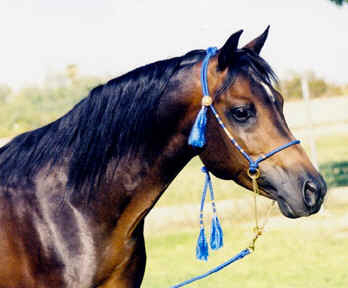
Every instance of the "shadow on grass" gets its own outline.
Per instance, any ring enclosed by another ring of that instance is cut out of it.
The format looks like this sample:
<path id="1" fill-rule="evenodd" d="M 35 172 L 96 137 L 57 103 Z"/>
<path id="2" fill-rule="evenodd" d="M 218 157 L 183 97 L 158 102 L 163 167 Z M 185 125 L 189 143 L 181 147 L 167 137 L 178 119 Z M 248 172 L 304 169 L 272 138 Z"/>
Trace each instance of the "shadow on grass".
<path id="1" fill-rule="evenodd" d="M 329 188 L 343 186 L 348 186 L 348 161 L 344 161 L 340 162 L 328 162 L 321 165 L 320 166 L 320 171 L 322 174 Z"/>

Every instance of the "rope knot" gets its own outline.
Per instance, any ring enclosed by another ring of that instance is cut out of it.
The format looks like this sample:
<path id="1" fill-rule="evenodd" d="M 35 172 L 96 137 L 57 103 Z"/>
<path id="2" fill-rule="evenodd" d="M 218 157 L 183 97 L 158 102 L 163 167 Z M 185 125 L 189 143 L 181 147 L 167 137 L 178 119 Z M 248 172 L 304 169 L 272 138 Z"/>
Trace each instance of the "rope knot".
<path id="1" fill-rule="evenodd" d="M 204 173 L 208 173 L 208 171 L 206 167 L 204 165 L 201 169 L 202 172 Z"/>
<path id="2" fill-rule="evenodd" d="M 216 48 L 218 47 L 209 47 L 208 49 L 207 47 L 206 53 L 210 56 L 214 56 L 216 53 L 218 49 Z"/>

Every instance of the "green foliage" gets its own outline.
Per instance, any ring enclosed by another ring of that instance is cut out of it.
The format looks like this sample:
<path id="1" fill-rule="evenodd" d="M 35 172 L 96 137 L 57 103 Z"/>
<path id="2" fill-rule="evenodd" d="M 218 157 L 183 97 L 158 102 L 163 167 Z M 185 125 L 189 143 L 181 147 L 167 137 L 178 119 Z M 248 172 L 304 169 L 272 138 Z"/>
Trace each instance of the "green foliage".
<path id="1" fill-rule="evenodd" d="M 290 79 L 281 81 L 280 90 L 285 99 L 301 99 L 302 97 L 301 82 L 301 78 L 300 76 L 296 74 L 291 78 Z"/>
<path id="2" fill-rule="evenodd" d="M 348 186 L 348 145 L 345 143 L 348 143 L 348 135 L 344 134 L 339 134 L 329 137 L 323 137 L 319 138 L 316 142 L 317 146 L 317 150 L 319 157 L 319 163 L 320 171 L 324 178 L 329 188 L 344 186 Z"/>
<path id="3" fill-rule="evenodd" d="M 328 187 L 347 186 L 348 186 L 348 161 L 343 161 L 339 162 L 329 162 L 322 165 L 320 165 L 320 170 L 327 183 Z"/>
<path id="4" fill-rule="evenodd" d="M 30 86 L 20 89 L 17 93 L 12 93 L 9 99 L 11 88 L 6 89 L 5 85 L 0 86 L 0 102 L 5 102 L 2 105 L 0 117 L 0 138 L 14 136 L 20 133 L 37 128 L 55 120 L 70 110 L 75 104 L 88 95 L 89 90 L 102 82 L 101 78 L 78 75 L 76 67 L 70 65 L 65 73 L 52 75 L 46 81 L 42 87 L 36 86 Z"/>
<path id="5" fill-rule="evenodd" d="M 348 3 L 348 0 L 329 0 L 332 2 L 340 6 L 345 5 L 343 4 Z"/>
<path id="6" fill-rule="evenodd" d="M 9 98 L 12 92 L 12 89 L 6 84 L 0 84 L 0 103 L 5 103 Z"/>
<path id="7" fill-rule="evenodd" d="M 336 85 L 328 82 L 321 78 L 317 76 L 312 72 L 306 74 L 308 81 L 309 89 L 311 98 L 330 97 L 343 95 L 345 91 L 345 87 Z M 301 80 L 303 76 L 299 74 L 293 74 L 290 78 L 281 81 L 280 89 L 285 99 L 291 100 L 302 99 L 302 95 Z"/>

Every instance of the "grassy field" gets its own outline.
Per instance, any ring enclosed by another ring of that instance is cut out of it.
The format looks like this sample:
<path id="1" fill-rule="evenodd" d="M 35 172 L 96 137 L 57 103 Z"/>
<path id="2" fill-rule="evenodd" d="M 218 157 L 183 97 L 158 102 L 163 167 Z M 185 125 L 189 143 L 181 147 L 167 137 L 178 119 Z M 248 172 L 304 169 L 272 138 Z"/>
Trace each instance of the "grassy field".
<path id="1" fill-rule="evenodd" d="M 269 226 L 269 231 L 258 241 L 256 252 L 222 271 L 189 287 L 213 287 L 217 288 L 230 287 L 254 287 L 263 288 L 270 287 L 289 288 L 302 287 L 311 288 L 348 287 L 348 273 L 346 264 L 348 257 L 348 217 L 330 211 L 330 216 L 324 215 L 313 216 L 309 219 L 299 220 L 273 219 Z M 202 263 L 194 258 L 194 248 L 198 231 L 175 232 L 160 236 L 152 237 L 147 237 L 148 264 L 144 282 L 142 287 L 167 287 L 204 272 L 221 263 L 247 246 L 248 242 L 251 237 L 251 224 L 228 223 L 224 228 L 225 234 L 225 246 L 219 251 L 210 256 L 208 263 Z M 348 205 L 344 208 L 348 210 Z"/>
<path id="2" fill-rule="evenodd" d="M 315 288 L 340 288 L 348 287 L 348 269 L 346 265 L 348 260 L 348 190 L 344 187 L 332 194 L 341 197 L 337 199 L 328 199 L 324 212 L 307 218 L 293 220 L 285 218 L 276 212 L 272 218 L 265 234 L 258 242 L 256 253 L 231 266 L 209 278 L 187 287 L 223 287 L 294 288 L 298 287 Z M 210 257 L 208 263 L 202 263 L 195 259 L 195 245 L 199 230 L 198 223 L 198 206 L 194 208 L 186 224 L 176 223 L 170 217 L 177 218 L 184 204 L 191 203 L 199 203 L 204 176 L 198 171 L 201 165 L 198 159 L 194 159 L 182 172 L 171 185 L 156 207 L 165 210 L 167 206 L 177 207 L 174 214 L 155 221 L 168 221 L 160 232 L 155 224 L 147 223 L 146 243 L 148 259 L 144 282 L 142 287 L 168 287 L 196 275 L 207 271 L 211 268 L 223 262 L 247 246 L 252 236 L 251 232 L 253 225 L 250 217 L 251 213 L 246 213 L 242 219 L 229 210 L 230 215 L 221 215 L 225 234 L 225 246 Z M 344 174 L 348 166 L 348 135 L 343 133 L 317 138 L 317 145 L 320 167 L 326 178 L 333 178 L 329 182 L 332 188 L 348 184 L 348 173 Z M 214 179 L 215 194 L 218 200 L 233 199 L 237 202 L 250 197 L 250 193 L 230 182 Z M 248 210 L 249 206 L 244 207 Z"/>

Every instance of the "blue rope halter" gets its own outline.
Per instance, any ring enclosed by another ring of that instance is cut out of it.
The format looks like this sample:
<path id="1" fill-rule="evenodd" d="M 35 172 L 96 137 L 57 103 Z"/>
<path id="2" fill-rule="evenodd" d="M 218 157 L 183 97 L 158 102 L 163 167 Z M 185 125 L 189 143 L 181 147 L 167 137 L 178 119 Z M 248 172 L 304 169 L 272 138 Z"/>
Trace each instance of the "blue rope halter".
<path id="1" fill-rule="evenodd" d="M 253 160 L 241 147 L 229 132 L 216 111 L 213 105 L 209 92 L 207 78 L 207 71 L 210 58 L 214 56 L 217 52 L 217 47 L 211 47 L 207 49 L 207 53 L 203 61 L 201 71 L 202 93 L 203 91 L 202 107 L 196 119 L 191 131 L 188 142 L 191 146 L 201 148 L 205 145 L 205 141 L 206 117 L 207 107 L 209 107 L 221 127 L 227 135 L 230 140 L 233 144 L 247 160 L 249 163 L 249 171 L 251 174 L 255 173 L 259 166 L 259 163 L 269 158 L 275 154 L 293 145 L 301 143 L 299 140 L 294 140 L 284 145 L 279 146 L 270 152 L 264 155 L 260 156 L 257 160 Z"/>
<path id="2" fill-rule="evenodd" d="M 219 124 L 226 134 L 232 143 L 248 162 L 249 164 L 248 174 L 251 175 L 258 173 L 259 163 L 269 158 L 275 154 L 293 145 L 301 143 L 299 140 L 293 140 L 286 144 L 280 146 L 268 153 L 259 157 L 254 161 L 242 148 L 233 137 L 227 129 L 214 107 L 212 99 L 209 94 L 207 78 L 207 71 L 210 58 L 217 54 L 218 49 L 215 47 L 209 47 L 206 52 L 207 53 L 202 63 L 201 74 L 201 79 L 203 96 L 202 101 L 202 107 L 196 118 L 196 119 L 189 136 L 188 144 L 194 147 L 202 148 L 205 144 L 205 134 L 207 119 L 207 108 L 209 107 Z M 216 212 L 216 208 L 211 180 L 208 169 L 203 166 L 202 171 L 206 174 L 206 178 L 200 208 L 200 232 L 197 243 L 196 252 L 197 258 L 201 260 L 207 260 L 208 256 L 208 245 L 205 237 L 203 219 L 203 214 L 204 204 L 207 190 L 209 187 L 213 211 L 213 215 L 211 232 L 210 245 L 213 250 L 218 249 L 223 246 L 223 234 Z M 172 288 L 182 287 L 193 282 L 204 278 L 214 273 L 219 271 L 234 262 L 243 258 L 253 251 L 249 248 L 243 250 L 222 264 L 207 272 L 171 287 Z"/>

